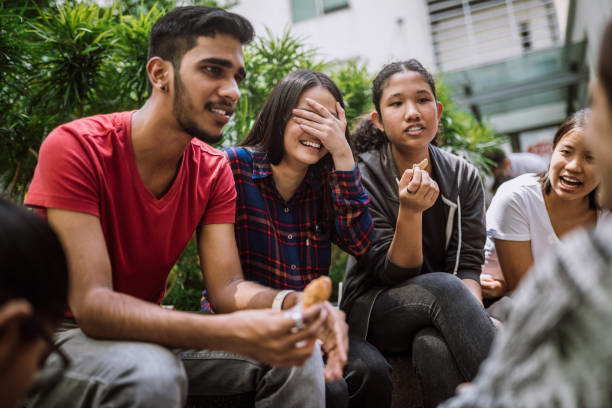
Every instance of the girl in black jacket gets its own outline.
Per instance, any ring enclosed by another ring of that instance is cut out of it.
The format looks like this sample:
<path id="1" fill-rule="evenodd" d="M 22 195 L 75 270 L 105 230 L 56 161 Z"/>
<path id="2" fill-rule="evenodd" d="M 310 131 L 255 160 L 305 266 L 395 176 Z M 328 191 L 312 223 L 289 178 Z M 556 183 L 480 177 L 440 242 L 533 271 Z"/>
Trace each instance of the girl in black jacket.
<path id="1" fill-rule="evenodd" d="M 458 383 L 471 381 L 488 352 L 496 331 L 482 305 L 479 280 L 486 234 L 484 216 L 484 196 L 480 178 L 476 169 L 464 160 L 433 145 L 443 107 L 436 99 L 434 79 L 417 60 L 412 60 L 386 65 L 373 81 L 373 100 L 376 110 L 357 129 L 354 136 L 359 156 L 359 165 L 362 181 L 370 197 L 370 211 L 377 231 L 370 251 L 356 262 L 352 258 L 348 264 L 342 308 L 347 312 L 352 333 L 365 338 L 385 353 L 410 352 L 414 367 L 421 381 L 425 407 L 434 406 L 452 396 Z M 417 163 L 423 163 L 424 170 L 418 167 Z"/>

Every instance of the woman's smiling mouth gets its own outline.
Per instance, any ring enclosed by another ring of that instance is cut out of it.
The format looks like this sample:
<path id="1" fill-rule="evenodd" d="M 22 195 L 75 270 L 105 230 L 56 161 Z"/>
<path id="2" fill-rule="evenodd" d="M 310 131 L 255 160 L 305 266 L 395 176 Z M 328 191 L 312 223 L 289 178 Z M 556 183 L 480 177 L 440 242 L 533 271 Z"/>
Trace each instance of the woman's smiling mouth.
<path id="1" fill-rule="evenodd" d="M 312 148 L 318 150 L 320 150 L 322 146 L 321 145 L 321 144 L 316 142 L 305 140 L 300 140 L 299 143 L 307 147 Z"/>
<path id="2" fill-rule="evenodd" d="M 577 189 L 581 186 L 582 186 L 583 182 L 573 177 L 567 176 L 559 176 L 559 181 L 560 185 L 564 190 L 568 190 L 573 191 Z"/>

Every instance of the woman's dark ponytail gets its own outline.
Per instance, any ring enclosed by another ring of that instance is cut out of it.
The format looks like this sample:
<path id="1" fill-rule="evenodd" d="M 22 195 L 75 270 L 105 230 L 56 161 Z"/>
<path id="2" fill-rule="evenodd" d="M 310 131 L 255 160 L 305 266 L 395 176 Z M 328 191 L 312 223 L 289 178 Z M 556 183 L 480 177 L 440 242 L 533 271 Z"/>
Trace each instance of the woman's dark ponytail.
<path id="1" fill-rule="evenodd" d="M 357 154 L 358 154 L 372 150 L 379 150 L 387 141 L 387 135 L 377 127 L 373 122 L 369 114 L 366 115 L 362 116 L 359 123 L 352 133 L 353 142 Z"/>

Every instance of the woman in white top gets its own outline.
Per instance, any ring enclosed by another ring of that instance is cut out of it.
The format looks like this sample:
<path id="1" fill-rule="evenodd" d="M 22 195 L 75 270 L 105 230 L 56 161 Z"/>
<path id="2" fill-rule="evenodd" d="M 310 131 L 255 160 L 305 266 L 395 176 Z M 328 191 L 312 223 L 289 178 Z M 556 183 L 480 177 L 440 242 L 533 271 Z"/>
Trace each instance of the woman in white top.
<path id="1" fill-rule="evenodd" d="M 500 285 L 490 281 L 489 286 L 496 287 L 492 294 L 500 296 L 507 291 L 513 291 L 536 260 L 559 242 L 559 238 L 572 229 L 595 224 L 598 218 L 598 208 L 594 193 L 600 181 L 596 173 L 591 152 L 585 144 L 584 130 L 590 115 L 590 110 L 582 110 L 577 112 L 559 127 L 553 140 L 553 151 L 548 170 L 537 175 L 532 173 L 522 175 L 503 184 L 496 193 L 487 212 L 487 234 L 493 240 L 505 282 Z M 481 282 L 484 286 L 486 291 L 487 282 Z"/>

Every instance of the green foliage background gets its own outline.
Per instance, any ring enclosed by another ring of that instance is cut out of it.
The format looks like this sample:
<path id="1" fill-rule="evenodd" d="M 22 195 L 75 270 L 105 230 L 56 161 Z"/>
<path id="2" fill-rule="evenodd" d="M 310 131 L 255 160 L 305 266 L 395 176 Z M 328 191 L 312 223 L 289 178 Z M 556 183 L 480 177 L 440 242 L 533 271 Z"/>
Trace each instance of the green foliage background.
<path id="1" fill-rule="evenodd" d="M 146 69 L 148 35 L 155 21 L 174 5 L 173 0 L 130 0 L 118 2 L 111 7 L 102 7 L 93 2 L 31 0 L 26 2 L 14 0 L 0 0 L 0 190 L 15 201 L 23 201 L 36 164 L 38 150 L 43 139 L 56 126 L 80 117 L 103 113 L 136 109 L 143 104 L 147 96 L 147 80 Z M 303 38 L 297 37 L 287 29 L 278 37 L 268 31 L 243 50 L 248 75 L 241 85 L 241 96 L 232 119 L 226 128 L 223 145 L 235 145 L 246 136 L 271 89 L 288 73 L 296 69 L 305 68 L 328 73 L 343 93 L 347 108 L 347 117 L 352 126 L 360 115 L 372 109 L 370 88 L 372 79 L 363 62 L 353 61 L 338 63 L 321 61 L 316 50 L 305 47 Z M 452 103 L 448 89 L 439 83 L 438 97 L 446 107 L 442 120 L 445 132 L 442 144 L 446 148 L 476 164 L 484 172 L 488 171 L 488 163 L 481 154 L 485 148 L 499 144 L 501 139 L 490 127 L 475 120 L 470 114 L 457 110 Z M 170 274 L 165 302 L 183 310 L 197 310 L 203 284 L 198 261 L 196 244 L 192 240 Z M 342 279 L 347 255 L 334 247 L 330 275 L 336 283 Z M 195 3 L 216 6 L 215 0 Z"/>

